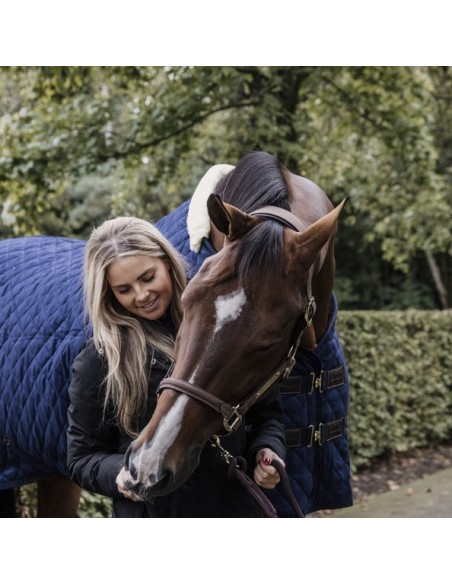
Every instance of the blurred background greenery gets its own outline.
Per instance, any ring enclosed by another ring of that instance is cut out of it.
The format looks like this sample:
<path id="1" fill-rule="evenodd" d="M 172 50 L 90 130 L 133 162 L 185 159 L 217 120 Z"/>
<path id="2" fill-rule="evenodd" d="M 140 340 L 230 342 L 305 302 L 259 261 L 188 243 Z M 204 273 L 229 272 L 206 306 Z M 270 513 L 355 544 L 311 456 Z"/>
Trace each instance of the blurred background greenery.
<path id="1" fill-rule="evenodd" d="M 206 168 L 217 163 L 235 164 L 241 156 L 257 148 L 272 152 L 286 167 L 319 183 L 335 204 L 349 196 L 337 238 L 337 275 L 336 292 L 342 309 L 445 308 L 449 306 L 452 271 L 451 247 L 452 115 L 452 72 L 450 67 L 233 67 L 0 67 L 0 238 L 34 234 L 47 234 L 86 238 L 94 225 L 117 214 L 134 214 L 154 221 L 190 197 Z"/>

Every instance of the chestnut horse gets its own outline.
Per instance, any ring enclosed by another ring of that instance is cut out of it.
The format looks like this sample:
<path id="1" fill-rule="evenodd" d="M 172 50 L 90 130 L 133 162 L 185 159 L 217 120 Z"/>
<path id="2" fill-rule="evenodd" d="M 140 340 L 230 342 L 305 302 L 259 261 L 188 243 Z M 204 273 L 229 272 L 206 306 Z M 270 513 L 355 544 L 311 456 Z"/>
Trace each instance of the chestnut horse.
<path id="1" fill-rule="evenodd" d="M 187 480 L 198 465 L 200 453 L 210 438 L 225 430 L 232 431 L 239 425 L 246 410 L 272 384 L 289 373 L 298 347 L 313 352 L 328 326 L 335 268 L 333 244 L 339 214 L 344 202 L 335 208 L 317 185 L 282 168 L 286 190 L 259 202 L 261 209 L 256 209 L 255 199 L 250 204 L 255 210 L 250 211 L 242 200 L 238 206 L 224 202 L 231 194 L 238 169 L 233 171 L 217 185 L 222 198 L 214 194 L 209 197 L 207 205 L 211 224 L 210 239 L 218 253 L 208 258 L 187 286 L 183 296 L 184 317 L 176 338 L 175 361 L 171 376 L 162 383 L 156 409 L 149 423 L 129 448 L 123 468 L 117 478 L 118 484 L 145 499 L 170 493 Z M 238 188 L 236 195 L 246 197 Z"/>

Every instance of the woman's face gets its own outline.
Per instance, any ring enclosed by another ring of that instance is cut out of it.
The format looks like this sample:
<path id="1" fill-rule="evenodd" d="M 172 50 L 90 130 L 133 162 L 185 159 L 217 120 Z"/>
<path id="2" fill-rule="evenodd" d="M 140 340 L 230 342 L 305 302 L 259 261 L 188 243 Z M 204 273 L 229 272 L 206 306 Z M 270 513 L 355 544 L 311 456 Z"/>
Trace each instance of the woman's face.
<path id="1" fill-rule="evenodd" d="M 172 295 L 172 283 L 169 272 L 169 263 L 157 258 L 140 255 L 120 257 L 107 268 L 107 280 L 118 302 L 128 311 L 132 314 L 150 320 L 158 320 L 166 313 L 170 306 Z"/>

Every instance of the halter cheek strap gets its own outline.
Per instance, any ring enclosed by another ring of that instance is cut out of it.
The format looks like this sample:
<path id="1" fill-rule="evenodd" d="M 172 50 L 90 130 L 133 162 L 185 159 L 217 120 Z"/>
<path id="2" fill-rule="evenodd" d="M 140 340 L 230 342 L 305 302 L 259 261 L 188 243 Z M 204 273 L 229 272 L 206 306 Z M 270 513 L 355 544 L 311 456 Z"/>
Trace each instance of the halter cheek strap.
<path id="1" fill-rule="evenodd" d="M 296 361 L 295 356 L 303 333 L 310 324 L 315 311 L 315 301 L 312 297 L 304 314 L 299 319 L 294 334 L 294 340 L 286 356 L 262 383 L 249 394 L 244 400 L 233 406 L 206 391 L 201 387 L 197 385 L 178 378 L 168 377 L 161 382 L 157 391 L 159 393 L 165 389 L 171 389 L 188 395 L 194 398 L 208 406 L 223 416 L 223 425 L 227 432 L 231 432 L 239 427 L 242 422 L 244 416 L 247 412 L 266 392 L 271 387 L 278 381 L 287 377 L 290 373 Z"/>

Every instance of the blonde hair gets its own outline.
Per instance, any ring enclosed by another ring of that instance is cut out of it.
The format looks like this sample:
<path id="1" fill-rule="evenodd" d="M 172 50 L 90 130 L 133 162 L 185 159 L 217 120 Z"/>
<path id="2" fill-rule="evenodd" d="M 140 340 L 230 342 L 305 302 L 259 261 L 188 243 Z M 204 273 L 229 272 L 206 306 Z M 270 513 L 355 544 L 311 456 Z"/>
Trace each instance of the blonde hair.
<path id="1" fill-rule="evenodd" d="M 148 394 L 148 350 L 151 346 L 173 360 L 174 339 L 155 322 L 133 316 L 117 301 L 107 281 L 107 268 L 120 257 L 135 255 L 156 257 L 169 262 L 171 268 L 169 272 L 172 283 L 172 297 L 169 310 L 176 327 L 180 325 L 182 314 L 181 296 L 186 284 L 185 266 L 182 258 L 155 226 L 144 220 L 132 217 L 120 217 L 106 221 L 93 231 L 87 243 L 84 262 L 84 286 L 85 308 L 93 329 L 93 340 L 98 353 L 105 354 L 108 364 L 104 410 L 112 404 L 118 425 L 131 436 L 137 436 L 137 415 L 145 407 Z"/>

